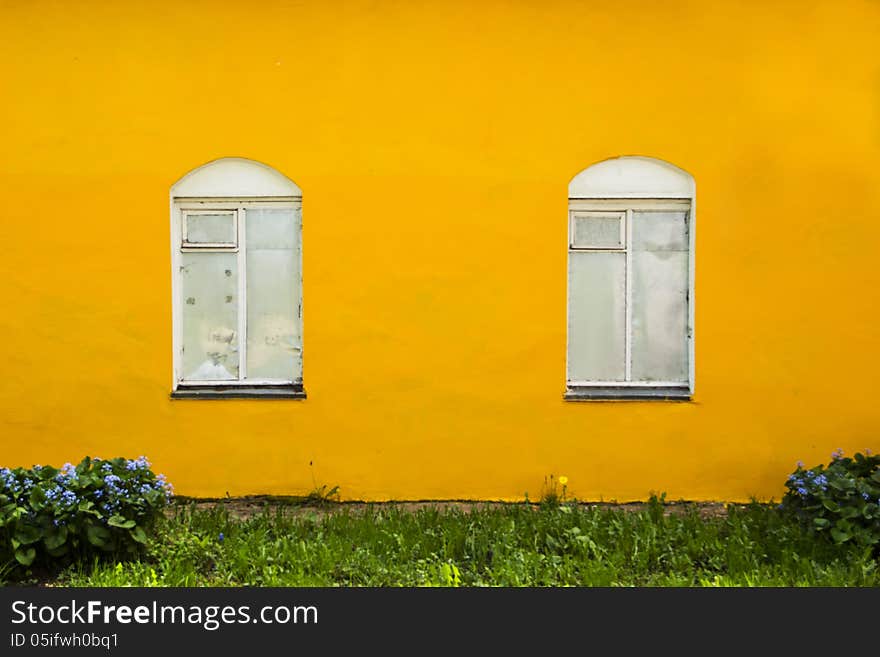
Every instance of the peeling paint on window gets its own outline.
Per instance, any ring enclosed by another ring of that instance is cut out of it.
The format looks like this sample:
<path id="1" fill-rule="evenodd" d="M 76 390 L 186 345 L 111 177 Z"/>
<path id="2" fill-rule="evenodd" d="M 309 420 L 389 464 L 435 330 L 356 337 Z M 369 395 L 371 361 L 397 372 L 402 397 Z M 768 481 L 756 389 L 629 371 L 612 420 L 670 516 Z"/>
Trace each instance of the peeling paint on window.
<path id="1" fill-rule="evenodd" d="M 181 254 L 184 264 L 181 276 L 182 295 L 186 300 L 182 312 L 182 372 L 186 380 L 228 380 L 238 378 L 238 338 L 237 334 L 238 314 L 237 304 L 225 302 L 227 297 L 236 297 L 237 277 L 223 275 L 225 271 L 234 272 L 236 268 L 236 254 L 227 252 L 188 252 Z"/>

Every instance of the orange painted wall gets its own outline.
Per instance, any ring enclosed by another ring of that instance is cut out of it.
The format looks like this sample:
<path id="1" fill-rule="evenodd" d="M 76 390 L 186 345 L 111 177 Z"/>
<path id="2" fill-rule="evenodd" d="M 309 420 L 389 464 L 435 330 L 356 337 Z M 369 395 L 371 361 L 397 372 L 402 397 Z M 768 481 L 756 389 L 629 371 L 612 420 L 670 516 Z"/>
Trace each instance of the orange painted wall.
<path id="1" fill-rule="evenodd" d="M 670 499 L 778 498 L 795 461 L 825 462 L 834 448 L 879 450 L 876 388 L 880 274 L 874 253 L 880 241 L 880 6 L 875 2 L 464 2 L 194 2 L 58 2 L 0 1 L 0 189 L 3 368 L 0 380 L 0 463 L 9 466 L 145 453 L 184 495 L 301 494 L 320 484 L 339 485 L 345 498 L 535 498 L 546 474 L 567 475 L 571 493 L 581 498 L 631 500 L 664 490 Z M 563 403 L 565 369 L 567 184 L 572 175 L 601 159 L 624 154 L 655 156 L 688 170 L 697 182 L 696 393 L 693 403 Z M 303 188 L 305 401 L 170 401 L 172 367 L 168 195 L 170 186 L 190 169 L 223 155 L 252 158 L 276 167 Z"/>

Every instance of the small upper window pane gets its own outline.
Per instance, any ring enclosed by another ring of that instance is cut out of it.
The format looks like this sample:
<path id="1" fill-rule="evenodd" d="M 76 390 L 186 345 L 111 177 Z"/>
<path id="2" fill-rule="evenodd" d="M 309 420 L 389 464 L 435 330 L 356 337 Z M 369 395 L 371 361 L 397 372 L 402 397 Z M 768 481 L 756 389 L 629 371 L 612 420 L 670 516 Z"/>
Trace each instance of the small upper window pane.
<path id="1" fill-rule="evenodd" d="M 576 212 L 572 214 L 571 244 L 572 248 L 598 249 L 623 249 L 625 244 L 625 213 Z"/>
<path id="2" fill-rule="evenodd" d="M 216 212 L 212 213 L 186 213 L 184 224 L 184 245 L 215 245 L 234 246 L 236 242 L 236 224 L 234 212 Z"/>

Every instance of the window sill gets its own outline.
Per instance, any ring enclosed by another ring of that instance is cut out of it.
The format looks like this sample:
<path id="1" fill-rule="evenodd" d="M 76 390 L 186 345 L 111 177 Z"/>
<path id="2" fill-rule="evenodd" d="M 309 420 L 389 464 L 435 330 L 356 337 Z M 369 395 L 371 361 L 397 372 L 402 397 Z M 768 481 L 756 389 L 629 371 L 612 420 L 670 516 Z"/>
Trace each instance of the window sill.
<path id="1" fill-rule="evenodd" d="M 562 399 L 569 401 L 692 401 L 692 392 L 686 387 L 659 387 L 655 388 L 639 387 L 585 387 L 567 388 Z"/>
<path id="2" fill-rule="evenodd" d="M 293 384 L 291 385 L 263 386 L 212 386 L 208 387 L 190 386 L 182 386 L 171 392 L 171 399 L 306 399 L 306 394 L 302 384 Z"/>

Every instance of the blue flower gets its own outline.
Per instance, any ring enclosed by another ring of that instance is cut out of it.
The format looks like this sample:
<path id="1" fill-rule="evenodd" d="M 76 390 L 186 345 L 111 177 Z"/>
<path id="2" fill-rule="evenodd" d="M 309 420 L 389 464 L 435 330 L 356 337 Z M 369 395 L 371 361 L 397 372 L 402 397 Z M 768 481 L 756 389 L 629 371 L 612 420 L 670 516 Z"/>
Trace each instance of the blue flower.
<path id="1" fill-rule="evenodd" d="M 224 540 L 224 534 L 221 532 L 218 537 L 219 542 L 223 542 Z"/>
<path id="2" fill-rule="evenodd" d="M 808 494 L 808 490 L 804 487 L 799 487 L 798 486 L 797 491 L 801 496 L 805 496 Z"/>
<path id="3" fill-rule="evenodd" d="M 126 461 L 126 469 L 130 471 L 149 469 L 150 464 L 146 457 L 142 455 L 135 459 Z"/>

